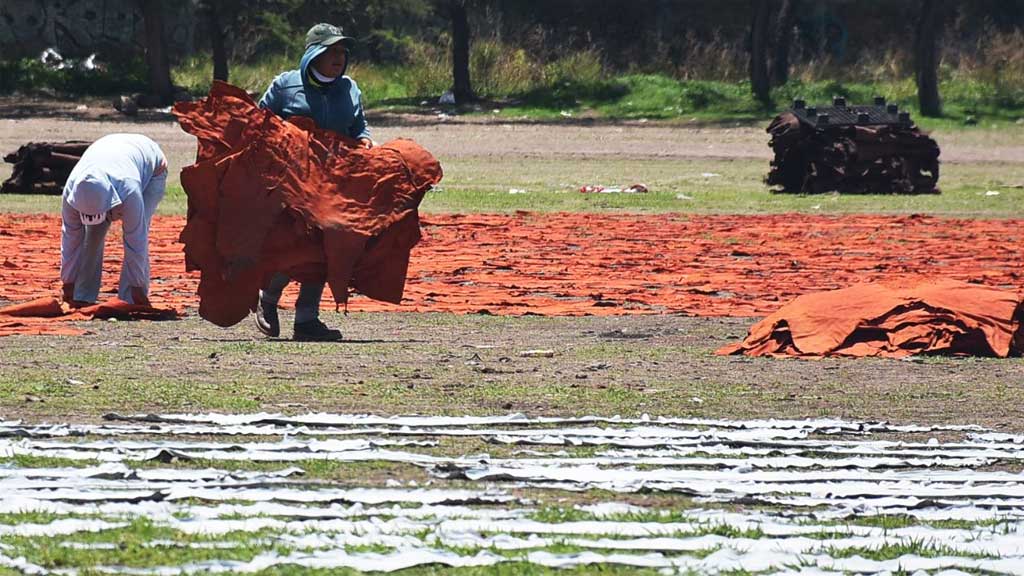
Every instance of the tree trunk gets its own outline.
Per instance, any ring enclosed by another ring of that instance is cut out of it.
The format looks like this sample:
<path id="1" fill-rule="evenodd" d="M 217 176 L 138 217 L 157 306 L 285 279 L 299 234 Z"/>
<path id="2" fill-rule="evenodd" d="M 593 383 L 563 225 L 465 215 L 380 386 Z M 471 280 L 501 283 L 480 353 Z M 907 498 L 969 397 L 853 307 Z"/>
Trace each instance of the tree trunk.
<path id="1" fill-rule="evenodd" d="M 476 99 L 471 83 L 469 62 L 470 58 L 470 34 L 466 4 L 466 0 L 449 0 L 449 8 L 452 26 L 453 87 L 453 93 L 456 103 L 461 104 L 472 101 Z"/>
<path id="2" fill-rule="evenodd" d="M 769 30 L 769 18 L 771 7 L 769 0 L 755 0 L 753 19 L 751 33 L 750 76 L 752 92 L 757 99 L 766 105 L 770 102 L 770 85 L 768 63 L 768 56 L 769 44 L 768 40 Z"/>
<path id="3" fill-rule="evenodd" d="M 229 73 L 227 53 L 225 45 L 225 32 L 221 16 L 221 11 L 216 0 L 210 0 L 204 4 L 207 20 L 207 25 L 211 38 L 211 44 L 213 63 L 213 79 L 227 82 L 229 78 Z"/>
<path id="4" fill-rule="evenodd" d="M 173 86 L 170 74 L 170 64 L 163 32 L 162 9 L 162 2 L 158 0 L 138 0 L 143 15 L 145 34 L 146 62 L 148 67 L 149 90 L 152 96 L 159 100 L 161 104 L 170 104 L 173 100 Z"/>
<path id="5" fill-rule="evenodd" d="M 799 0 L 783 0 L 779 13 L 775 37 L 776 42 L 772 67 L 772 84 L 778 86 L 788 83 L 790 64 L 789 57 L 795 23 L 796 14 L 799 7 Z"/>
<path id="6" fill-rule="evenodd" d="M 380 63 L 383 59 L 381 47 L 381 40 L 380 33 L 385 30 L 385 25 L 383 11 L 378 8 L 378 12 L 373 16 L 372 28 L 375 33 L 370 36 L 367 43 L 371 61 L 375 63 Z"/>
<path id="7" fill-rule="evenodd" d="M 921 115 L 935 117 L 942 115 L 942 105 L 939 92 L 938 79 L 938 71 L 940 56 L 940 48 L 939 44 L 944 23 L 942 0 L 922 0 L 921 13 L 917 28 L 915 40 L 915 71 Z"/>

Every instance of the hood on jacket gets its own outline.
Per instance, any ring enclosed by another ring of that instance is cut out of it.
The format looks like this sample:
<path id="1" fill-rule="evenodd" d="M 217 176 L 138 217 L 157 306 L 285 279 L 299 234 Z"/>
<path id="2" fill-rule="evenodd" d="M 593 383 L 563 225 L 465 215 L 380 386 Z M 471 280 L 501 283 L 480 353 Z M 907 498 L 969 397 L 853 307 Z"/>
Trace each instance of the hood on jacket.
<path id="1" fill-rule="evenodd" d="M 299 69 L 303 85 L 307 85 L 309 82 L 310 67 L 314 59 L 330 48 L 321 44 L 310 44 L 306 49 L 300 61 Z M 346 58 L 345 66 L 338 78 L 343 77 L 347 71 L 348 59 Z"/>
<path id="2" fill-rule="evenodd" d="M 67 198 L 68 204 L 83 215 L 96 216 L 105 213 L 121 203 L 115 192 L 114 187 L 107 177 L 103 175 L 87 174 L 75 183 L 74 187 L 70 190 Z"/>

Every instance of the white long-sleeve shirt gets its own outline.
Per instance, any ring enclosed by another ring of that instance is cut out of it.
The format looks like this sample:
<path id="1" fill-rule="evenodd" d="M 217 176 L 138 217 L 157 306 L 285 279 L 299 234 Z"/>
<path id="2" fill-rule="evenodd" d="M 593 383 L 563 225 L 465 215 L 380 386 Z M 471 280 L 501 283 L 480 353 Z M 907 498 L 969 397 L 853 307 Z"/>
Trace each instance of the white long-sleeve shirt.
<path id="1" fill-rule="evenodd" d="M 99 139 L 89 146 L 72 171 L 63 190 L 62 205 L 61 277 L 63 284 L 74 283 L 78 277 L 85 232 L 80 213 L 98 214 L 96 194 L 76 199 L 76 190 L 79 183 L 88 180 L 95 186 L 99 181 L 110 195 L 101 204 L 104 212 L 118 206 L 121 213 L 124 247 L 122 278 L 128 285 L 148 288 L 148 220 L 142 192 L 156 173 L 166 166 L 165 156 L 157 144 L 146 136 L 139 134 L 112 134 Z"/>

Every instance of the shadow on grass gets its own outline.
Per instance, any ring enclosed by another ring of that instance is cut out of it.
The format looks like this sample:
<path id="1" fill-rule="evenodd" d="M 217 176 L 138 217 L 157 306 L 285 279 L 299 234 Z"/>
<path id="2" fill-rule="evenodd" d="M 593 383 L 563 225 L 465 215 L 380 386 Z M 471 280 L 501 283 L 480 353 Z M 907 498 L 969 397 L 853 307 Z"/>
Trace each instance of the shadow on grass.
<path id="1" fill-rule="evenodd" d="M 223 338 L 197 337 L 189 338 L 190 341 L 225 343 L 247 343 L 264 342 L 286 344 L 292 343 L 296 344 L 329 345 L 335 345 L 339 346 L 348 344 L 361 345 L 392 344 L 425 344 L 430 342 L 426 340 L 408 339 L 397 339 L 393 340 L 379 339 L 343 339 L 339 341 L 296 341 L 287 337 L 282 337 L 272 338 L 259 335 L 255 335 L 251 338 Z"/>

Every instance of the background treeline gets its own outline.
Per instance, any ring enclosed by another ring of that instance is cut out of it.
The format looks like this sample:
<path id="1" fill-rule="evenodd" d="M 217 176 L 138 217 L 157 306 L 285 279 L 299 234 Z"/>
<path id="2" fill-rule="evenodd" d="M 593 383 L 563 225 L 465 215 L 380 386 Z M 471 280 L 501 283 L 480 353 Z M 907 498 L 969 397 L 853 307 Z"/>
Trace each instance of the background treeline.
<path id="1" fill-rule="evenodd" d="M 174 83 L 200 94 L 215 76 L 259 92 L 278 71 L 296 66 L 306 28 L 320 20 L 338 24 L 361 41 L 353 53 L 353 70 L 372 104 L 413 105 L 450 91 L 462 104 L 482 99 L 506 101 L 523 111 L 594 109 L 610 115 L 651 117 L 686 115 L 704 110 L 740 114 L 766 109 L 797 94 L 813 97 L 840 91 L 854 97 L 882 89 L 892 97 L 915 102 L 924 113 L 942 114 L 945 100 L 965 120 L 987 110 L 1019 110 L 1024 104 L 1024 0 L 830 0 L 357 0 L 204 0 L 192 2 L 195 45 L 176 51 L 157 45 L 159 25 L 146 24 L 137 54 L 99 55 L 111 63 L 108 76 L 126 67 L 121 84 L 171 97 Z M 144 20 L 158 19 L 169 7 L 158 0 L 137 0 Z M 0 90 L 25 88 L 25 75 L 0 72 Z M 36 85 L 47 73 L 37 70 Z"/>

